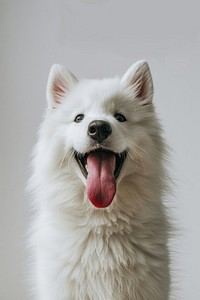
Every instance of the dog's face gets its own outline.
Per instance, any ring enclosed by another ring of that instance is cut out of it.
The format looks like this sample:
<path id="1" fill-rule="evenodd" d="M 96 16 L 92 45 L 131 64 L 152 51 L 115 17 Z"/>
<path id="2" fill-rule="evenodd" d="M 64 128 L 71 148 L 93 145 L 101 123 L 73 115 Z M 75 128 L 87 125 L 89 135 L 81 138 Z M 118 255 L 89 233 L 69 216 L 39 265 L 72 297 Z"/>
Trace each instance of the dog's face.
<path id="1" fill-rule="evenodd" d="M 116 193 L 117 185 L 122 179 L 135 173 L 140 161 L 144 169 L 144 160 L 151 155 L 151 151 L 146 155 L 146 146 L 153 147 L 153 141 L 152 137 L 157 130 L 155 123 L 152 101 L 153 91 L 153 86 L 150 72 L 147 62 L 141 61 L 131 66 L 131 67 L 120 80 L 119 78 L 99 80 L 87 80 L 78 82 L 74 75 L 61 66 L 57 65 L 53 66 L 50 73 L 47 90 L 47 96 L 49 108 L 47 116 L 47 122 L 52 124 L 48 128 L 53 128 L 52 134 L 50 138 L 50 143 L 58 143 L 56 157 L 64 157 L 72 170 L 82 181 L 86 188 L 88 198 L 95 206 L 103 208 L 108 206 L 112 201 Z"/>

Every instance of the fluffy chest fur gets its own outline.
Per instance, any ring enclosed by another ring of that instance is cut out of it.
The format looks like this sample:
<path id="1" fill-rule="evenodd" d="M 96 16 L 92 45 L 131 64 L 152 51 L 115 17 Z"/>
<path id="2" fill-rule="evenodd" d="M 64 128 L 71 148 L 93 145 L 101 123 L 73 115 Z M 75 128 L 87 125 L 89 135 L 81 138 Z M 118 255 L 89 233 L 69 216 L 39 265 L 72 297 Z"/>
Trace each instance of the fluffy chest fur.
<path id="1" fill-rule="evenodd" d="M 35 150 L 33 164 L 34 171 L 30 183 L 30 188 L 33 193 L 35 212 L 32 228 L 30 242 L 33 250 L 35 291 L 36 299 L 45 300 L 156 300 L 167 300 L 169 295 L 169 263 L 167 243 L 168 239 L 168 224 L 162 199 L 166 188 L 166 176 L 163 164 L 165 150 L 160 127 L 155 114 L 152 102 L 153 88 L 150 72 L 146 62 L 139 62 L 131 67 L 121 80 L 117 78 L 100 81 L 85 81 L 78 83 L 76 78 L 63 68 L 57 66 L 52 69 L 49 79 L 47 93 L 49 107 L 39 134 L 39 139 Z"/>
<path id="2" fill-rule="evenodd" d="M 40 233 L 36 232 L 36 242 L 39 250 L 37 258 L 38 262 L 37 268 L 39 283 L 44 291 L 45 288 L 50 299 L 64 299 L 167 299 L 168 291 L 168 285 L 165 284 L 169 280 L 168 267 L 168 254 L 165 246 L 166 240 L 166 236 L 162 234 L 166 229 L 163 221 L 153 220 L 149 223 L 142 222 L 142 219 L 133 218 L 130 214 L 121 213 L 109 212 L 104 213 L 95 211 L 85 218 L 81 216 L 81 212 L 77 215 L 66 215 L 61 212 L 50 214 L 41 215 L 41 219 L 36 220 Z M 46 296 L 41 293 L 39 297 L 44 300 Z M 64 220 L 67 216 L 69 221 Z"/>

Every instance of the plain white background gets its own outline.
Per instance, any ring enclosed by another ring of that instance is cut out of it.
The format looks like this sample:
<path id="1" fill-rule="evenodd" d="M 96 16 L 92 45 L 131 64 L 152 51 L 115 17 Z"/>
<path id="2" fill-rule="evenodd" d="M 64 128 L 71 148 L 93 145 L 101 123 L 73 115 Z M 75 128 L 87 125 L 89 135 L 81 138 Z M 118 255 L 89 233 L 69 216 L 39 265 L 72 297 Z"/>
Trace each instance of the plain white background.
<path id="1" fill-rule="evenodd" d="M 137 60 L 143 58 L 148 59 L 154 78 L 156 108 L 163 125 L 166 139 L 172 150 L 170 155 L 171 167 L 171 176 L 174 181 L 174 196 L 170 197 L 169 204 L 180 232 L 171 246 L 174 254 L 172 256 L 174 299 L 187 300 L 200 300 L 200 286 L 199 282 L 200 266 L 200 201 L 199 197 L 200 187 L 200 95 L 200 23 L 198 1 L 152 1 L 80 0 L 74 1 L 60 0 L 36 1 L 22 0 L 0 0 L 0 59 L 1 63 L 0 76 L 0 129 L 1 133 L 0 146 L 1 157 L 0 202 L 0 264 L 0 300 L 28 300 L 24 274 L 25 266 L 25 235 L 30 218 L 27 201 L 24 190 L 27 179 L 31 150 L 36 140 L 36 133 L 46 106 L 45 93 L 47 79 L 50 67 L 54 63 L 64 64 L 80 78 L 99 78 L 123 74 L 130 65 Z"/>

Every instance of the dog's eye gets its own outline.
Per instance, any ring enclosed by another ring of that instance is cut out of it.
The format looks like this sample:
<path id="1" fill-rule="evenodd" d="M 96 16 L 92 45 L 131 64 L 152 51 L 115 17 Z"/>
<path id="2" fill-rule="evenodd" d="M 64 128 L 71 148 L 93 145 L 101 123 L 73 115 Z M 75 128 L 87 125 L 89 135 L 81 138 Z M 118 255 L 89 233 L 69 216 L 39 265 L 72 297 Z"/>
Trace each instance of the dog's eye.
<path id="1" fill-rule="evenodd" d="M 76 116 L 74 120 L 77 124 L 78 123 L 80 122 L 84 119 L 84 115 L 82 114 L 80 114 Z"/>
<path id="2" fill-rule="evenodd" d="M 115 116 L 116 120 L 118 120 L 120 122 L 125 122 L 126 120 L 125 116 L 119 113 L 116 113 Z"/>

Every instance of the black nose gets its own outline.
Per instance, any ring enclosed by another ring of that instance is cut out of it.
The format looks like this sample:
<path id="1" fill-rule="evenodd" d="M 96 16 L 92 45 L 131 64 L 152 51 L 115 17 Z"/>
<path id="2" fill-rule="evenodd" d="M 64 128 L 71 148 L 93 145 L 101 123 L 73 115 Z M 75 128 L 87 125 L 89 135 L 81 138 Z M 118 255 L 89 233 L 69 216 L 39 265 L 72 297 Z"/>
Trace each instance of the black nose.
<path id="1" fill-rule="evenodd" d="M 112 132 L 112 130 L 111 126 L 108 122 L 101 120 L 95 120 L 90 123 L 88 127 L 88 135 L 93 139 L 99 142 L 99 143 L 106 139 Z"/>

